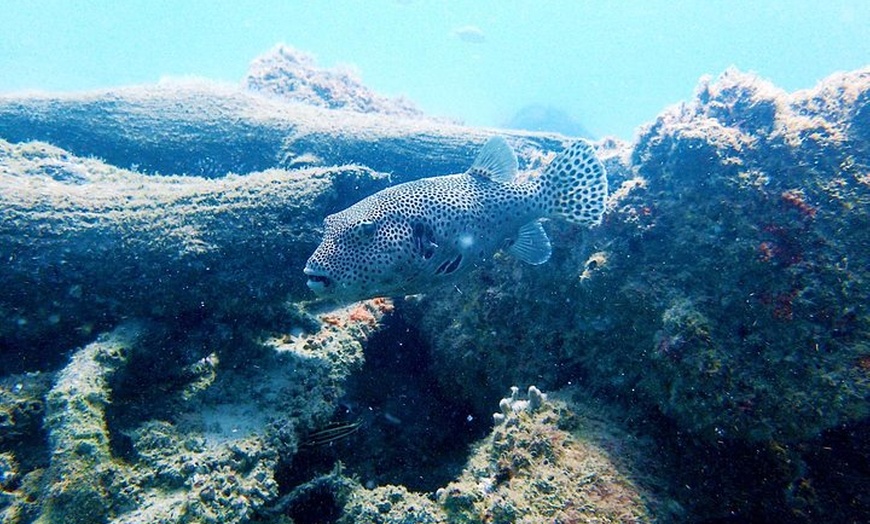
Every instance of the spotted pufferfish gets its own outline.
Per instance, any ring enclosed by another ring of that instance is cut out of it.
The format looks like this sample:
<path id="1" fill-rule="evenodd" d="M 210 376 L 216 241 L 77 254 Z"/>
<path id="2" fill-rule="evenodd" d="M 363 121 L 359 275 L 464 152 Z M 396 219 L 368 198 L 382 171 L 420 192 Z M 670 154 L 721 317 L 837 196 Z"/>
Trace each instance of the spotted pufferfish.
<path id="1" fill-rule="evenodd" d="M 308 278 L 307 286 L 319 296 L 347 302 L 382 296 L 400 296 L 424 292 L 443 282 L 449 282 L 490 259 L 499 249 L 529 264 L 542 264 L 550 258 L 552 246 L 542 224 L 543 218 L 558 217 L 589 227 L 600 223 L 604 212 L 608 189 L 605 169 L 589 143 L 579 139 L 555 158 L 539 176 L 517 180 L 517 156 L 503 138 L 494 137 L 488 140 L 466 173 L 431 177 L 399 184 L 380 191 L 339 212 L 326 217 L 322 242 L 307 261 L 304 271 Z"/>

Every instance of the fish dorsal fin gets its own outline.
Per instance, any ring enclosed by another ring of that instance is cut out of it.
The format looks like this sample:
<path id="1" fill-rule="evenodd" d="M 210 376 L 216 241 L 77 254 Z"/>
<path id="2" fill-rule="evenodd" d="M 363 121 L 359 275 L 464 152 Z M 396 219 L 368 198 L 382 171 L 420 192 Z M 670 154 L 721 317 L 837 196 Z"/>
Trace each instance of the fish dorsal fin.
<path id="1" fill-rule="evenodd" d="M 513 150 L 502 137 L 495 136 L 489 139 L 479 153 L 472 165 L 467 172 L 467 174 L 490 179 L 494 181 L 503 182 L 509 182 L 514 180 L 518 169 L 518 165 L 517 158 Z"/>
<path id="2" fill-rule="evenodd" d="M 540 221 L 536 220 L 524 225 L 520 228 L 516 239 L 513 244 L 506 249 L 507 253 L 529 264 L 536 265 L 544 263 L 549 260 L 552 250 L 550 241 Z"/>

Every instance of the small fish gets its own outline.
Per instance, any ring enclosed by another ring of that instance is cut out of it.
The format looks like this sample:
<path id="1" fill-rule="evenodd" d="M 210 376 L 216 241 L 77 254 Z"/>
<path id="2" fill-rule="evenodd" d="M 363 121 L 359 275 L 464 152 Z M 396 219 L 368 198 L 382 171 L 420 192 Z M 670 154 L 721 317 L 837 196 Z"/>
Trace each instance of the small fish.
<path id="1" fill-rule="evenodd" d="M 333 443 L 348 437 L 357 431 L 362 423 L 358 421 L 352 422 L 335 422 L 328 424 L 325 428 L 308 434 L 301 444 L 301 446 L 306 448 L 317 447 Z"/>
<path id="2" fill-rule="evenodd" d="M 453 34 L 459 38 L 463 42 L 475 44 L 481 44 L 486 42 L 486 38 L 484 33 L 479 27 L 469 25 L 457 28 L 453 30 Z"/>
<path id="3" fill-rule="evenodd" d="M 551 257 L 551 243 L 541 223 L 541 218 L 558 217 L 587 226 L 600 224 L 604 212 L 608 188 L 605 170 L 588 142 L 577 141 L 555 158 L 541 175 L 522 181 L 517 180 L 517 158 L 510 146 L 501 137 L 493 137 L 486 143 L 467 172 L 421 179 L 389 187 L 325 219 L 323 240 L 308 260 L 304 272 L 308 277 L 307 286 L 318 295 L 348 302 L 381 296 L 393 296 L 419 293 L 455 278 L 486 261 L 499 249 L 529 264 L 542 264 Z"/>

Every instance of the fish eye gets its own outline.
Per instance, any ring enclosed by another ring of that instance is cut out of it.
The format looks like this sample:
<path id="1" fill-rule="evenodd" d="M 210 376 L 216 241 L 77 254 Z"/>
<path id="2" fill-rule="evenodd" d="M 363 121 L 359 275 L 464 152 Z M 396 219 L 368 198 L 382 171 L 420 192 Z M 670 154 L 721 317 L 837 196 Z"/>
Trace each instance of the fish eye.
<path id="1" fill-rule="evenodd" d="M 354 225 L 353 230 L 354 236 L 359 239 L 363 240 L 372 238 L 377 231 L 377 224 L 371 221 L 367 220 L 363 220 Z"/>

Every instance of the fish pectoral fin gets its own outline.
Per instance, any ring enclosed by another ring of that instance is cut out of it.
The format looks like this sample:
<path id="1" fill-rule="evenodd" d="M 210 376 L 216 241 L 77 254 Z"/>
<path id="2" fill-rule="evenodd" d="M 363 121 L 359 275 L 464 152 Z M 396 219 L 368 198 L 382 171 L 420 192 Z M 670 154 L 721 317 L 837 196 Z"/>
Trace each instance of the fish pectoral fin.
<path id="1" fill-rule="evenodd" d="M 492 137 L 486 143 L 467 172 L 468 175 L 486 178 L 499 182 L 509 182 L 514 180 L 518 170 L 518 163 L 517 158 L 513 150 L 502 137 Z"/>
<path id="2" fill-rule="evenodd" d="M 506 252 L 524 262 L 534 265 L 542 264 L 548 261 L 551 255 L 552 249 L 550 241 L 540 221 L 536 220 L 523 225 L 519 230 L 517 237 L 511 245 L 506 248 Z"/>

